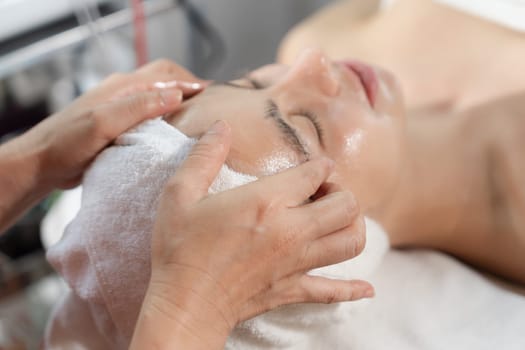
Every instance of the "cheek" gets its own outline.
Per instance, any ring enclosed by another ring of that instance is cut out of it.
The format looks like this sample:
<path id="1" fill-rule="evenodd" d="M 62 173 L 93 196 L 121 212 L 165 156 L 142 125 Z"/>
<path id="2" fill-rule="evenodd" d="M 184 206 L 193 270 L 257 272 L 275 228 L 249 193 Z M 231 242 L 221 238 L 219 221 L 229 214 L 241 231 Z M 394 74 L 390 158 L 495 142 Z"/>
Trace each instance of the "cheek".
<path id="1" fill-rule="evenodd" d="M 350 134 L 343 137 L 343 141 L 342 148 L 346 159 L 359 158 L 362 153 L 366 143 L 367 143 L 367 137 L 365 129 L 356 128 L 355 131 Z"/>
<path id="2" fill-rule="evenodd" d="M 360 128 L 356 128 L 350 133 L 341 138 L 342 142 L 340 146 L 342 151 L 337 161 L 336 173 L 333 180 L 344 188 L 352 191 L 360 201 L 363 209 L 371 208 L 383 199 L 391 190 L 398 178 L 401 163 L 402 149 L 402 141 L 397 128 L 387 123 L 379 123 L 377 124 L 365 124 Z"/>
<path id="3" fill-rule="evenodd" d="M 390 186 L 391 182 L 396 178 L 400 168 L 402 153 L 402 138 L 398 126 L 392 122 L 392 118 L 387 120 L 379 120 L 378 124 L 373 126 L 368 131 L 366 142 L 366 151 L 363 152 L 363 157 L 366 157 L 369 176 L 374 179 L 376 184 L 383 183 L 385 187 Z"/>
<path id="4" fill-rule="evenodd" d="M 263 157 L 258 160 L 257 165 L 258 169 L 262 176 L 266 176 L 276 174 L 293 167 L 299 163 L 296 158 L 285 152 L 275 152 L 265 157 Z"/>
<path id="5" fill-rule="evenodd" d="M 242 134 L 234 137 L 228 158 L 227 163 L 233 170 L 258 177 L 266 176 L 278 173 L 295 166 L 300 163 L 298 157 L 277 139 L 272 135 L 264 133 L 260 128 L 258 132 L 248 133 L 246 129 Z"/>
<path id="6" fill-rule="evenodd" d="M 242 152 L 232 149 L 227 159 L 227 165 L 236 171 L 242 173 L 258 177 L 262 177 L 275 174 L 298 165 L 299 163 L 296 158 L 285 152 L 273 152 L 269 153 L 257 152 L 259 154 Z"/>
<path id="7" fill-rule="evenodd" d="M 371 201 L 374 205 L 383 201 L 393 190 L 398 182 L 401 171 L 403 152 L 403 148 L 402 139 L 397 129 L 392 128 L 384 128 L 376 131 L 373 138 L 370 139 L 369 166 L 367 177 L 369 178 L 369 184 L 374 190 L 370 191 L 373 196 L 373 200 Z"/>

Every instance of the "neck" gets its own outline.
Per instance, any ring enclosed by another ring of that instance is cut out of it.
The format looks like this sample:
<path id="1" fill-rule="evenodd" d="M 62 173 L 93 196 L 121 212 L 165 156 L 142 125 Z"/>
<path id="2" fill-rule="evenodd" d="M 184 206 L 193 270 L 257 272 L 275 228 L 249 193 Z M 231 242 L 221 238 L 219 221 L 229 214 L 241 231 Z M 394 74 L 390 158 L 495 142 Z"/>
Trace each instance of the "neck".
<path id="1" fill-rule="evenodd" d="M 457 127 L 463 122 L 457 115 L 448 117 L 427 117 L 409 118 L 407 133 L 407 153 L 397 185 L 390 198 L 370 214 L 384 226 L 394 247 L 415 246 L 447 250 L 446 248 L 464 221 L 466 215 L 477 212 L 480 218 L 486 210 L 485 205 L 486 201 L 481 199 L 485 195 L 483 178 L 480 174 L 480 152 L 468 142 L 468 135 L 461 132 L 462 128 Z M 487 223 L 476 222 L 475 225 L 484 225 Z"/>

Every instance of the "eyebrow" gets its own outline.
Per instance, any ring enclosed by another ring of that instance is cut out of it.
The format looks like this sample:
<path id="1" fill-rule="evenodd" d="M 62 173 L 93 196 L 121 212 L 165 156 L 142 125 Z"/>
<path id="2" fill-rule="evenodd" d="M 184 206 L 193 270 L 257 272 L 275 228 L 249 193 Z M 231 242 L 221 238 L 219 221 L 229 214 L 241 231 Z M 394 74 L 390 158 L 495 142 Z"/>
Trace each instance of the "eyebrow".
<path id="1" fill-rule="evenodd" d="M 295 129 L 288 124 L 282 117 L 282 114 L 277 104 L 271 99 L 266 100 L 265 118 L 270 118 L 276 123 L 285 141 L 294 151 L 294 152 L 308 160 L 311 158 L 311 154 L 307 150 Z M 226 86 L 236 88 L 251 90 L 263 89 L 264 86 L 254 79 L 245 76 L 243 78 L 248 80 L 252 86 L 237 85 L 237 84 L 230 82 L 219 82 L 212 84 L 215 85 Z M 317 120 L 309 115 L 304 115 L 314 123 L 319 135 L 321 136 Z"/>
<path id="2" fill-rule="evenodd" d="M 289 125 L 282 117 L 282 114 L 276 103 L 271 99 L 266 100 L 265 117 L 273 120 L 277 125 L 285 141 L 295 152 L 304 157 L 308 160 L 311 158 L 311 154 L 307 151 L 301 139 L 294 128 Z"/>

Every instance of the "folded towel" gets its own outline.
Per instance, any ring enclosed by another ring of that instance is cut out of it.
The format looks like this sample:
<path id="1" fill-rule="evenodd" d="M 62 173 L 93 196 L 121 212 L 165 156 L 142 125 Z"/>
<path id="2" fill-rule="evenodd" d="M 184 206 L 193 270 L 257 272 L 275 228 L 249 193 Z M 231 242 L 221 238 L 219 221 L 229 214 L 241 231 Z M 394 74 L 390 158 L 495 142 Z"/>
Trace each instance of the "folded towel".
<path id="1" fill-rule="evenodd" d="M 47 331 L 46 346 L 50 348 L 65 348 L 74 344 L 80 347 L 101 349 L 105 343 L 108 349 L 124 349 L 128 347 L 146 290 L 150 274 L 150 240 L 159 196 L 166 181 L 172 176 L 195 142 L 162 120 L 156 119 L 145 123 L 118 138 L 115 146 L 108 149 L 99 156 L 84 178 L 81 208 L 78 214 L 68 227 L 62 240 L 48 251 L 48 259 L 71 287 L 71 292 L 55 311 Z M 227 348 L 267 347 L 274 348 L 298 347 L 312 341 L 311 337 L 316 336 L 314 329 L 321 333 L 350 315 L 346 307 L 358 307 L 365 302 L 328 305 L 306 304 L 284 307 L 248 321 L 238 327 L 228 340 Z M 365 278 L 378 266 L 388 246 L 386 236 L 379 226 L 367 219 L 367 245 L 364 252 L 356 259 L 312 271 L 313 274 L 336 278 Z M 256 180 L 253 176 L 238 173 L 224 166 L 210 189 L 211 194 Z M 74 311 L 77 322 L 69 322 Z M 90 326 L 77 326 L 88 322 Z"/>

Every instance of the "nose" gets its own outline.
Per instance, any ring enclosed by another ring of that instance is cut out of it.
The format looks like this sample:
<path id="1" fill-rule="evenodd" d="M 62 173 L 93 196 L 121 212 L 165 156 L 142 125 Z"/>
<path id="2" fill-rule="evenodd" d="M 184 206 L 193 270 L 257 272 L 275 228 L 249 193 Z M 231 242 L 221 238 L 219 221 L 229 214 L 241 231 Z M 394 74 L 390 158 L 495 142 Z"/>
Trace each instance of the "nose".
<path id="1" fill-rule="evenodd" d="M 338 95 L 340 90 L 340 85 L 339 78 L 336 71 L 327 57 L 318 49 L 307 49 L 300 54 L 288 73 L 286 79 L 289 84 L 300 84 L 300 86 L 307 87 L 310 89 L 316 89 L 323 94 L 330 97 Z"/>

